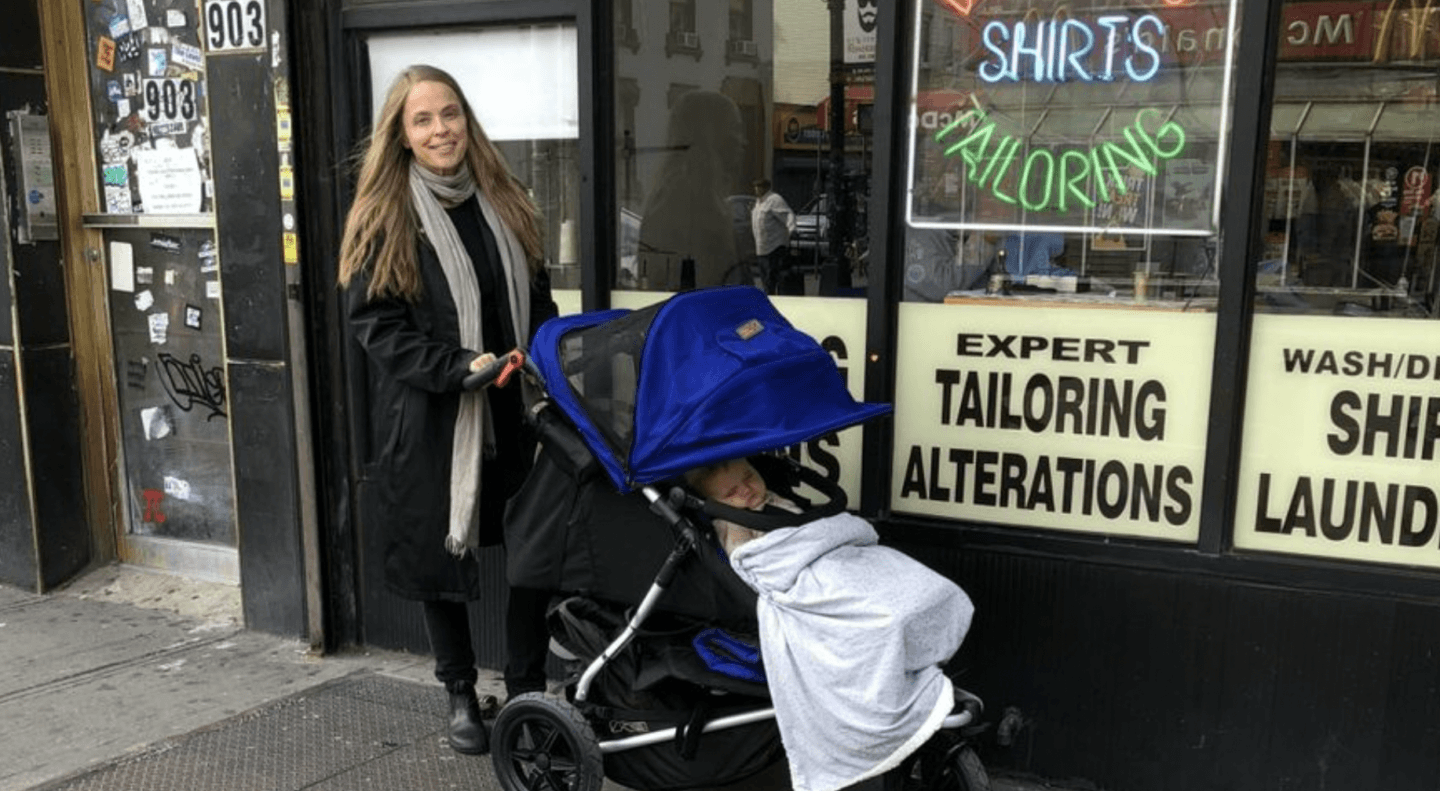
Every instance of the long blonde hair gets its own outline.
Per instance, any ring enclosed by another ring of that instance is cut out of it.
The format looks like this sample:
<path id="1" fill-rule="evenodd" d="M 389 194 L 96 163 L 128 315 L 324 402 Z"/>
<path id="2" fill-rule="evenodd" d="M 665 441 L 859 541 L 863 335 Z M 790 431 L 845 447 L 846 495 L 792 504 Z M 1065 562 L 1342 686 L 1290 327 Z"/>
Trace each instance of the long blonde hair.
<path id="1" fill-rule="evenodd" d="M 397 296 L 414 302 L 421 294 L 421 280 L 416 253 L 418 220 L 410 201 L 409 170 L 413 154 L 405 145 L 404 108 L 411 89 L 420 82 L 438 82 L 450 88 L 458 98 L 467 122 L 466 165 L 470 168 L 478 189 L 490 199 L 504 223 L 514 232 L 526 253 L 528 271 L 533 275 L 540 267 L 543 255 L 537 209 L 479 123 L 458 84 L 449 73 L 428 65 L 410 65 L 394 79 L 374 128 L 362 147 L 355 198 L 346 219 L 341 249 L 338 282 L 343 287 L 368 266 L 372 268 L 368 296 Z"/>

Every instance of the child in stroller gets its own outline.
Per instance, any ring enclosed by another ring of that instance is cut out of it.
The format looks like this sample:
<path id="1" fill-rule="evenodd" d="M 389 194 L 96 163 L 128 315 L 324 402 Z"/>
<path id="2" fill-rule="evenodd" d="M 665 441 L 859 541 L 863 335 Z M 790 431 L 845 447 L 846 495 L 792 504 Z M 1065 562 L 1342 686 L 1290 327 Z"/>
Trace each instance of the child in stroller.
<path id="1" fill-rule="evenodd" d="M 973 616 L 973 604 L 957 585 L 896 550 L 878 545 L 873 526 L 846 512 L 765 532 L 744 525 L 754 512 L 803 513 L 795 503 L 770 491 L 764 478 L 747 459 L 737 459 L 688 471 L 684 480 L 712 504 L 708 511 L 732 517 L 713 519 L 714 532 L 737 574 L 758 594 L 757 611 L 763 661 L 795 788 L 835 788 L 847 786 L 891 770 L 936 732 L 954 704 L 954 689 L 941 668 L 959 648 Z"/>
<path id="2" fill-rule="evenodd" d="M 828 352 L 789 324 L 756 288 L 730 287 L 682 293 L 647 309 L 564 316 L 541 327 L 531 351 L 532 375 L 545 390 L 545 406 L 531 411 L 541 443 L 534 470 L 506 511 L 507 576 L 511 585 L 566 593 L 552 612 L 551 635 L 575 664 L 562 698 L 535 693 L 508 701 L 493 726 L 492 758 L 505 791 L 544 787 L 596 791 L 606 777 L 631 788 L 665 790 L 737 783 L 788 756 L 798 791 L 830 791 L 898 765 L 884 780 L 898 788 L 975 791 L 988 785 L 968 740 L 981 710 L 977 699 L 955 695 L 939 667 L 965 634 L 969 604 L 952 584 L 898 552 L 877 546 L 870 524 L 845 512 L 845 494 L 821 475 L 787 460 L 783 470 L 829 500 L 814 507 L 760 461 L 782 462 L 768 453 L 883 415 L 889 406 L 854 402 Z M 918 619 L 869 612 L 882 627 L 858 642 L 836 631 L 813 641 L 786 643 L 787 618 L 824 616 L 820 598 L 793 613 L 761 604 L 788 596 L 769 574 L 798 563 L 799 593 L 862 555 L 866 565 L 860 587 L 831 603 L 875 601 L 877 579 L 925 581 L 920 590 L 893 597 L 917 602 Z M 687 470 L 741 457 L 751 458 L 771 488 L 802 510 L 783 525 L 765 524 L 772 516 L 697 497 L 678 482 Z M 767 676 L 758 681 L 706 665 L 695 641 L 718 627 L 733 635 L 760 634 Z M 769 532 L 734 546 L 731 560 L 721 553 L 709 525 L 716 518 Z M 813 648 L 835 689 L 805 695 L 815 684 L 799 655 Z M 782 739 L 777 723 L 788 706 L 799 716 L 799 741 Z M 885 683 L 856 684 L 862 664 Z M 834 761 L 838 750 L 855 753 L 850 762 Z M 813 769 L 794 774 L 797 759 Z M 777 638 L 761 622 L 772 617 Z M 798 527 L 820 520 L 825 528 Z"/>

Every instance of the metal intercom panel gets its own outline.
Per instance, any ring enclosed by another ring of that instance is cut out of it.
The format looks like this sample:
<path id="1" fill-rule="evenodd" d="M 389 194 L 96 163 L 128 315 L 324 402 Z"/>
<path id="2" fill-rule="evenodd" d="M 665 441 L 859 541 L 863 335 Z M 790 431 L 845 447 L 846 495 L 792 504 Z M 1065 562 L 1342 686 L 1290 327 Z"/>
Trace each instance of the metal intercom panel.
<path id="1" fill-rule="evenodd" d="M 17 198 L 21 204 L 16 231 L 18 243 L 29 244 L 42 240 L 55 240 L 59 238 L 51 144 L 47 117 L 22 110 L 15 110 L 8 113 L 11 144 L 11 160 L 15 163 Z"/>

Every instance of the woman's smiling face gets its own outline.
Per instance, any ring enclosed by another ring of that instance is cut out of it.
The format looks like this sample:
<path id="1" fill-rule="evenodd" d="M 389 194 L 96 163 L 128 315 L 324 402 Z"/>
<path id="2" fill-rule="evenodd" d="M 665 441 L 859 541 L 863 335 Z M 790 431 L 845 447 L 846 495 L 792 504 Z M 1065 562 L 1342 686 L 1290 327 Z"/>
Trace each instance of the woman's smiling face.
<path id="1" fill-rule="evenodd" d="M 402 145 L 411 150 L 420 165 L 433 172 L 443 175 L 453 175 L 464 161 L 468 135 L 465 113 L 455 92 L 444 83 L 433 81 L 421 81 L 412 87 L 407 97 L 402 116 L 405 136 Z"/>

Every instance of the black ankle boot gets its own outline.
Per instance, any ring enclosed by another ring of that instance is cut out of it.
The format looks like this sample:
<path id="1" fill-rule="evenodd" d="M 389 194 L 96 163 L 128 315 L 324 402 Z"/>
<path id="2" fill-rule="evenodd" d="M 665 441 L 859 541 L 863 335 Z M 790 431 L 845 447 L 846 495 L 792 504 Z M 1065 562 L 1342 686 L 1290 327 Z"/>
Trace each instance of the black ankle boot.
<path id="1" fill-rule="evenodd" d="M 482 721 L 478 702 L 473 684 L 463 682 L 446 686 L 450 704 L 450 717 L 447 735 L 450 746 L 459 753 L 470 755 L 480 755 L 488 752 L 488 737 Z"/>

